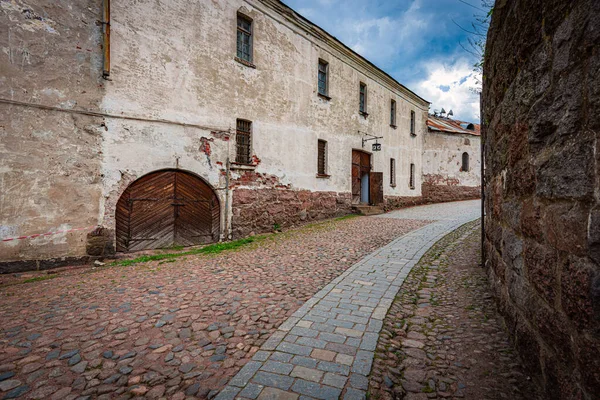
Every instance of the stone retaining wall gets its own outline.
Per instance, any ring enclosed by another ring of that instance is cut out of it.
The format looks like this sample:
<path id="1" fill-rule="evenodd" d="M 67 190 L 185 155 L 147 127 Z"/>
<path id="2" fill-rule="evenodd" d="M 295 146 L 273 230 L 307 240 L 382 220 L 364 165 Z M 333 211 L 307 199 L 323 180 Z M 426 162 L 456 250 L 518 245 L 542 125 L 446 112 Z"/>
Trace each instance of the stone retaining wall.
<path id="1" fill-rule="evenodd" d="M 283 228 L 305 223 L 309 221 L 313 221 L 345 215 L 351 213 L 351 193 L 323 192 L 314 192 L 306 190 L 278 189 L 248 189 L 238 188 L 233 191 L 232 214 L 232 234 L 234 239 L 246 236 L 252 233 L 259 233 L 271 231 L 277 226 Z"/>
<path id="2" fill-rule="evenodd" d="M 498 0 L 495 6 L 487 43 L 482 99 L 486 169 L 486 198 L 485 245 L 488 273 L 508 328 L 530 372 L 545 387 L 547 399 L 592 399 L 600 393 L 600 90 L 600 11 L 596 0 L 532 0 L 512 1 Z"/>

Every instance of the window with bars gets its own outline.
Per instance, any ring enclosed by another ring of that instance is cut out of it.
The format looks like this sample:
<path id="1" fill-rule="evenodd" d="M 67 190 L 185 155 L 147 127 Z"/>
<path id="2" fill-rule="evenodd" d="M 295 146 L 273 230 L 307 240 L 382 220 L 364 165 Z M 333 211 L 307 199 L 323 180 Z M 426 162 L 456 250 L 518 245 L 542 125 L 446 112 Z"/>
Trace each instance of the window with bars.
<path id="1" fill-rule="evenodd" d="M 367 100 L 367 88 L 366 84 L 361 82 L 360 86 L 359 110 L 361 114 L 366 114 Z"/>
<path id="2" fill-rule="evenodd" d="M 395 160 L 396 159 L 392 158 L 390 160 L 390 185 L 394 187 L 396 186 L 396 169 Z"/>
<path id="3" fill-rule="evenodd" d="M 410 176 L 409 183 L 410 189 L 415 189 L 415 164 L 411 163 L 410 166 Z"/>
<path id="4" fill-rule="evenodd" d="M 396 101 L 392 99 L 391 101 L 390 108 L 390 124 L 392 127 L 396 127 Z"/>
<path id="5" fill-rule="evenodd" d="M 318 93 L 324 96 L 328 97 L 328 63 L 322 60 L 319 60 L 318 67 Z"/>
<path id="6" fill-rule="evenodd" d="M 238 14 L 237 19 L 237 57 L 240 59 L 249 63 L 252 63 L 252 20 L 242 15 Z"/>
<path id="7" fill-rule="evenodd" d="M 327 142 L 324 140 L 318 140 L 318 160 L 317 171 L 318 175 L 327 175 Z"/>
<path id="8" fill-rule="evenodd" d="M 238 119 L 237 121 L 236 138 L 236 162 L 243 164 L 251 164 L 251 123 L 250 121 Z"/>
<path id="9" fill-rule="evenodd" d="M 415 112 L 413 111 L 411 111 L 410 128 L 410 133 L 411 135 L 416 136 L 415 127 Z"/>

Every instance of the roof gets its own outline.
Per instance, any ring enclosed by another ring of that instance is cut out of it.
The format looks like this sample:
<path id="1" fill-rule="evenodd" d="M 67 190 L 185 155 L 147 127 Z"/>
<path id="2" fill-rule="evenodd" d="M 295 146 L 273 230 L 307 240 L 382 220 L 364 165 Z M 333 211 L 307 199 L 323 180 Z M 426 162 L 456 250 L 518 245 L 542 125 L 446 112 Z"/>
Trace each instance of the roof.
<path id="1" fill-rule="evenodd" d="M 480 125 L 458 120 L 430 115 L 429 114 L 427 124 L 429 132 L 440 132 L 454 134 L 465 134 L 477 136 L 480 136 Z"/>
<path id="2" fill-rule="evenodd" d="M 399 90 L 409 95 L 415 100 L 419 101 L 426 107 L 432 104 L 399 82 L 386 72 L 350 48 L 338 39 L 288 6 L 280 0 L 258 0 L 262 3 L 269 6 L 278 12 L 289 21 L 295 24 L 309 34 L 321 40 L 348 57 L 352 59 L 364 68 L 369 69 L 379 78 L 387 81 L 396 85 Z"/>

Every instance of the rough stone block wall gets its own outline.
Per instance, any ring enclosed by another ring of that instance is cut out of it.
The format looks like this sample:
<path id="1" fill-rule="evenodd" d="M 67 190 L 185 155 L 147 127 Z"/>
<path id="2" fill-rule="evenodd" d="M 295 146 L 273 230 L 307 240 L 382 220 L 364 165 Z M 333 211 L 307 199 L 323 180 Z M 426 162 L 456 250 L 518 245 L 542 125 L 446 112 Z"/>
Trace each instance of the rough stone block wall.
<path id="1" fill-rule="evenodd" d="M 422 186 L 422 195 L 426 203 L 435 203 L 476 199 L 481 197 L 481 187 L 477 186 L 473 187 L 469 186 L 451 185 L 437 185 L 429 184 L 424 182 Z"/>
<path id="2" fill-rule="evenodd" d="M 495 5 L 487 43 L 482 99 L 486 170 L 485 178 L 486 210 L 485 248 L 488 272 L 508 328 L 532 375 L 542 383 L 548 399 L 593 399 L 600 393 L 600 39 L 600 8 L 595 0 L 522 0 L 516 1 L 498 0 Z"/>
<path id="3" fill-rule="evenodd" d="M 314 192 L 306 190 L 301 190 L 266 188 L 254 189 L 238 188 L 233 191 L 232 214 L 232 234 L 234 239 L 246 236 L 252 233 L 260 233 L 272 231 L 277 224 L 282 228 L 301 224 L 306 222 L 346 215 L 351 212 L 351 193 L 323 192 Z"/>

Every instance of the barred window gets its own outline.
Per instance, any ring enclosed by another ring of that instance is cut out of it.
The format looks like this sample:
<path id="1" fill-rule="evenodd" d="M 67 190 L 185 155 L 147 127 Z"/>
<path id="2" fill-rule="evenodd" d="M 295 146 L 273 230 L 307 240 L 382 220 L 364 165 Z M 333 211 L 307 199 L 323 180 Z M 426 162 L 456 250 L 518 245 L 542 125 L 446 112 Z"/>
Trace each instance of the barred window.
<path id="1" fill-rule="evenodd" d="M 396 126 L 396 101 L 392 99 L 391 101 L 390 110 L 390 125 L 394 127 Z"/>
<path id="2" fill-rule="evenodd" d="M 411 163 L 410 166 L 410 176 L 409 183 L 410 189 L 415 189 L 415 164 Z"/>
<path id="3" fill-rule="evenodd" d="M 410 134 L 414 136 L 416 136 L 415 129 L 415 112 L 413 111 L 411 111 L 410 128 Z"/>
<path id="4" fill-rule="evenodd" d="M 361 82 L 360 85 L 360 92 L 359 107 L 359 111 L 362 113 L 366 113 L 367 99 L 367 85 Z"/>
<path id="5" fill-rule="evenodd" d="M 466 152 L 464 152 L 462 156 L 462 164 L 461 171 L 468 172 L 469 170 L 469 154 Z"/>
<path id="6" fill-rule="evenodd" d="M 242 60 L 252 63 L 252 20 L 242 15 L 238 14 L 237 19 L 237 57 Z"/>
<path id="7" fill-rule="evenodd" d="M 328 63 L 322 60 L 319 60 L 318 67 L 318 93 L 324 96 L 328 96 Z"/>
<path id="8" fill-rule="evenodd" d="M 318 169 L 317 171 L 318 175 L 326 175 L 327 173 L 327 142 L 324 140 L 318 140 L 318 163 L 317 167 Z"/>
<path id="9" fill-rule="evenodd" d="M 238 119 L 237 121 L 236 140 L 236 162 L 244 164 L 251 164 L 251 123 L 250 121 Z"/>
<path id="10" fill-rule="evenodd" d="M 390 160 L 390 185 L 392 186 L 396 186 L 396 171 L 395 160 L 396 159 L 392 158 Z"/>

